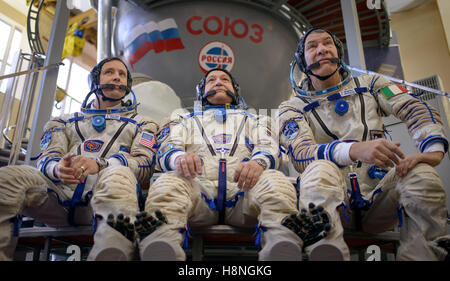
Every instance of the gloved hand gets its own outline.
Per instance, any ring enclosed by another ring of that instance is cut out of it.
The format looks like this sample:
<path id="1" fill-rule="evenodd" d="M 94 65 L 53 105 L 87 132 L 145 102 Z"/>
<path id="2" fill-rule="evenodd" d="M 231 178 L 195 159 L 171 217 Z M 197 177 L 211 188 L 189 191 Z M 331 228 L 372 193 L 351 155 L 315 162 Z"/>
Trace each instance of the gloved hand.
<path id="1" fill-rule="evenodd" d="M 445 256 L 445 261 L 450 261 L 450 240 L 446 239 L 441 239 L 443 240 L 438 241 L 437 245 L 442 248 L 446 250 L 445 251 L 447 252 L 446 258 Z"/>
<path id="2" fill-rule="evenodd" d="M 330 221 L 328 215 L 322 206 L 316 206 L 311 202 L 308 207 L 309 208 L 308 212 L 306 209 L 302 209 L 298 215 L 294 213 L 290 215 L 283 219 L 282 225 L 290 229 L 300 237 L 304 243 L 303 247 L 306 247 L 317 242 L 325 237 L 331 228 Z"/>
<path id="3" fill-rule="evenodd" d="M 113 214 L 109 214 L 107 220 L 107 224 L 118 231 L 119 232 L 129 240 L 132 242 L 136 241 L 135 240 L 135 230 L 134 225 L 130 222 L 130 218 L 128 217 L 124 217 L 124 215 L 122 214 L 117 215 L 117 219 L 115 219 Z"/>
<path id="4" fill-rule="evenodd" d="M 156 218 L 155 218 L 144 211 L 137 214 L 136 216 L 135 227 L 136 231 L 139 236 L 140 240 L 144 239 L 153 232 L 160 226 L 165 223 L 169 223 L 165 217 L 160 210 L 156 210 L 155 213 Z"/>

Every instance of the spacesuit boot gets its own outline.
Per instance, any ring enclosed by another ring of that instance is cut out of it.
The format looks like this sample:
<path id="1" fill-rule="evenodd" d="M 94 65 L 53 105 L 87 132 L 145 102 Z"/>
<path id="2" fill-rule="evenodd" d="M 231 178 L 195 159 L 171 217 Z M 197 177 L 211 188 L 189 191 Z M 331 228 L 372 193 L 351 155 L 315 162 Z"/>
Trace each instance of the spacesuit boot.
<path id="1" fill-rule="evenodd" d="M 283 226 L 279 227 L 267 228 L 267 230 L 263 232 L 262 237 L 262 248 L 259 254 L 259 261 L 302 261 L 302 252 L 303 242 L 295 233 Z"/>
<path id="2" fill-rule="evenodd" d="M 341 222 L 340 215 L 337 209 L 344 201 L 345 197 L 345 181 L 337 166 L 330 161 L 318 160 L 310 164 L 301 175 L 301 185 L 300 206 L 307 206 L 312 202 L 323 207 L 329 216 L 331 229 L 325 238 L 309 246 L 305 246 L 305 250 L 308 255 L 308 260 L 333 260 L 337 261 L 344 260 L 350 260 L 350 256 L 349 249 L 343 238 L 343 234 L 344 230 Z"/>
<path id="3" fill-rule="evenodd" d="M 119 229 L 115 229 L 116 224 L 108 224 L 109 217 L 114 217 L 120 214 L 125 218 L 133 218 L 139 209 L 136 191 L 136 179 L 131 171 L 128 167 L 120 166 L 110 166 L 100 172 L 97 184 L 91 201 L 91 205 L 96 215 L 97 223 L 97 229 L 94 238 L 94 244 L 88 257 L 88 260 L 132 260 L 135 249 L 134 237 L 128 237 Z M 133 222 L 125 224 L 131 226 Z M 129 232 L 134 234 L 134 231 Z"/>
<path id="4" fill-rule="evenodd" d="M 146 237 L 142 239 L 139 245 L 140 252 L 140 256 L 142 261 L 185 261 L 186 257 L 185 253 L 181 245 L 183 241 L 183 236 L 180 232 L 181 227 L 171 224 L 164 224 L 159 227 L 152 233 Z"/>
<path id="5" fill-rule="evenodd" d="M 112 227 L 103 219 L 98 222 L 97 230 L 94 236 L 94 240 L 95 242 L 90 252 L 87 260 L 92 261 L 129 261 L 133 259 L 135 248 L 134 243 L 125 237 L 123 234 Z"/>

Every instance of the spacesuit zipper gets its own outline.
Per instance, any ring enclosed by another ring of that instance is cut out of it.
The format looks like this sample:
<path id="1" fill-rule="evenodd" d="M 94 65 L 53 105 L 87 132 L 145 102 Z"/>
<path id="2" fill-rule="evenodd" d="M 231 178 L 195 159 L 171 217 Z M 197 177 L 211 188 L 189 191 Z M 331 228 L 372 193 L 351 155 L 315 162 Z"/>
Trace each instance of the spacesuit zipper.
<path id="1" fill-rule="evenodd" d="M 85 140 L 85 139 L 80 130 L 78 123 L 78 121 L 75 121 L 75 127 L 76 131 L 80 138 L 83 143 Z M 75 113 L 75 117 L 78 117 L 78 113 Z"/>
<path id="2" fill-rule="evenodd" d="M 196 122 L 198 127 L 205 142 L 209 150 L 213 157 L 214 156 L 216 155 L 216 154 L 213 147 L 209 141 L 209 140 L 205 134 L 204 129 L 200 122 L 196 116 L 193 117 Z"/>
<path id="3" fill-rule="evenodd" d="M 367 139 L 368 130 L 368 126 L 366 122 L 365 115 L 365 105 L 363 93 L 358 93 L 361 105 L 361 121 L 364 127 L 363 135 L 362 137 L 362 141 L 366 141 Z M 357 77 L 354 77 L 354 81 L 355 83 L 357 88 L 359 88 L 361 86 Z M 362 166 L 362 162 L 360 161 L 358 161 L 357 167 L 359 168 Z"/>
<path id="4" fill-rule="evenodd" d="M 321 127 L 323 129 L 325 133 L 335 140 L 339 140 L 339 138 L 330 131 L 324 123 L 323 121 L 318 114 L 314 108 L 310 110 L 311 111 Z M 302 98 L 301 98 L 305 103 L 309 104 L 309 103 L 306 99 Z"/>
<path id="5" fill-rule="evenodd" d="M 121 126 L 112 138 L 104 150 L 100 157 L 103 158 L 105 157 L 108 152 L 115 141 L 121 133 L 126 125 L 129 123 L 127 122 L 121 125 Z M 130 117 L 130 119 L 133 119 L 137 114 L 137 113 Z"/>
<path id="6" fill-rule="evenodd" d="M 241 122 L 240 126 L 236 135 L 236 137 L 232 148 L 230 152 L 229 156 L 233 156 L 237 148 L 239 138 L 248 117 L 246 114 L 244 118 Z"/>

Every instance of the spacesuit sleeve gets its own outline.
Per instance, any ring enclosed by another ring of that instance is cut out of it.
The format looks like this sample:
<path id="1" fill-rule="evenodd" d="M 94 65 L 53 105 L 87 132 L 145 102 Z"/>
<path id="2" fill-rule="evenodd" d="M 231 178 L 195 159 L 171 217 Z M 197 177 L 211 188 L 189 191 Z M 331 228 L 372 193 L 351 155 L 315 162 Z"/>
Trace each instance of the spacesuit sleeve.
<path id="1" fill-rule="evenodd" d="M 186 127 L 187 120 L 182 117 L 176 117 L 171 120 L 164 125 L 158 133 L 157 136 L 158 142 L 160 142 L 160 146 L 157 155 L 157 164 L 159 169 L 164 172 L 172 171 L 172 167 L 170 166 L 170 162 L 171 156 L 179 152 L 185 152 L 185 144 L 189 142 L 187 139 L 189 136 L 188 131 Z"/>
<path id="2" fill-rule="evenodd" d="M 68 151 L 69 140 L 66 134 L 66 123 L 64 119 L 60 118 L 55 118 L 47 122 L 44 127 L 44 132 L 41 138 L 40 142 L 41 154 L 37 162 L 37 167 L 47 178 L 51 180 L 55 183 L 60 182 L 53 175 L 51 167 L 53 167 Z"/>
<path id="3" fill-rule="evenodd" d="M 156 153 L 158 145 L 156 138 L 156 133 L 159 128 L 158 124 L 150 118 L 142 118 L 138 124 L 136 135 L 134 136 L 130 151 L 129 153 L 123 152 L 119 152 L 110 156 L 110 159 L 115 158 L 121 161 L 121 164 L 130 168 L 140 184 L 146 183 L 152 175 L 154 170 L 156 159 Z"/>
<path id="4" fill-rule="evenodd" d="M 341 143 L 340 141 L 336 140 L 329 143 L 321 144 L 317 144 L 308 123 L 304 117 L 304 113 L 293 105 L 291 100 L 283 102 L 280 106 L 277 120 L 279 128 L 280 144 L 285 150 L 296 170 L 301 174 L 312 161 L 322 159 L 334 162 L 339 167 L 343 167 L 333 158 L 333 152 L 337 145 Z"/>
<path id="5" fill-rule="evenodd" d="M 245 145 L 254 145 L 252 152 L 251 160 L 260 159 L 264 160 L 268 165 L 268 169 L 278 169 L 280 164 L 281 153 L 279 149 L 278 140 L 278 132 L 272 129 L 273 121 L 270 117 L 264 115 L 260 115 L 256 120 L 251 119 L 250 133 L 251 139 L 245 142 L 252 142 Z"/>
<path id="6" fill-rule="evenodd" d="M 405 88 L 379 76 L 373 76 L 370 85 L 373 93 L 378 100 L 380 106 L 387 116 L 392 114 L 405 123 L 409 134 L 414 141 L 420 152 L 426 152 L 430 146 L 437 143 L 441 143 L 444 147 L 446 153 L 448 150 L 448 140 L 444 132 L 441 116 L 437 110 L 425 102 L 414 96 Z"/>

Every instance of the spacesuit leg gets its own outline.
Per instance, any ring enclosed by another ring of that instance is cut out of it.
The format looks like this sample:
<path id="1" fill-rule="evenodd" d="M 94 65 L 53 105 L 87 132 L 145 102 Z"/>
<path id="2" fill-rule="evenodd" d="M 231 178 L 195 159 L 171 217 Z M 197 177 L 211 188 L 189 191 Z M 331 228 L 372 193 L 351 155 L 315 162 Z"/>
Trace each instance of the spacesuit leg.
<path id="1" fill-rule="evenodd" d="M 37 169 L 27 166 L 7 166 L 0 169 L 0 260 L 12 260 L 18 238 L 13 236 L 14 225 L 11 220 L 25 208 L 28 206 L 40 206 L 47 200 L 47 191 L 48 183 Z"/>
<path id="2" fill-rule="evenodd" d="M 193 191 L 193 186 L 191 182 L 173 172 L 169 172 L 159 177 L 150 188 L 145 206 L 145 211 L 152 216 L 156 210 L 160 210 L 169 222 L 159 227 L 152 233 L 146 237 L 142 237 L 139 245 L 141 260 L 147 260 L 168 261 L 173 260 L 184 261 L 186 258 L 182 245 L 184 236 L 180 231 L 186 227 L 188 215 L 193 205 L 191 198 Z"/>
<path id="3" fill-rule="evenodd" d="M 101 171 L 91 199 L 91 205 L 96 216 L 97 220 L 97 229 L 94 238 L 94 244 L 88 256 L 88 260 L 131 260 L 133 256 L 135 248 L 134 243 L 134 237 L 126 238 L 122 233 L 107 224 L 107 217 L 111 214 L 115 217 L 120 214 L 131 219 L 131 224 L 139 210 L 136 189 L 137 181 L 133 173 L 128 167 L 120 166 L 111 166 Z"/>
<path id="4" fill-rule="evenodd" d="M 400 245 L 397 255 L 397 260 L 435 260 L 445 258 L 437 247 L 437 242 L 445 237 L 448 241 L 450 236 L 446 234 L 447 208 L 446 207 L 446 194 L 441 181 L 434 168 L 426 164 L 419 164 L 403 178 L 399 179 L 396 188 L 400 197 L 400 203 L 404 209 L 404 221 L 403 225 L 400 229 Z"/>
<path id="5" fill-rule="evenodd" d="M 285 176 L 281 172 L 274 170 L 265 170 L 254 187 L 249 190 L 246 200 L 249 204 L 244 207 L 244 215 L 250 214 L 256 214 L 262 231 L 261 244 L 262 248 L 259 254 L 259 260 L 264 261 L 285 260 L 298 261 L 302 259 L 302 253 L 303 241 L 291 230 L 281 225 L 281 221 L 286 217 L 293 213 L 298 213 L 296 205 L 297 201 L 295 188 Z"/>
<path id="6" fill-rule="evenodd" d="M 340 215 L 337 208 L 344 202 L 345 196 L 345 180 L 337 166 L 330 161 L 322 160 L 316 160 L 307 166 L 305 170 L 301 175 L 299 205 L 300 209 L 305 208 L 312 202 L 316 205 L 321 205 L 329 215 L 331 226 L 331 230 L 325 238 L 305 248 L 306 253 L 308 254 L 309 260 L 350 260 L 350 256 L 349 249 L 343 238 L 344 229 L 341 222 Z"/>

